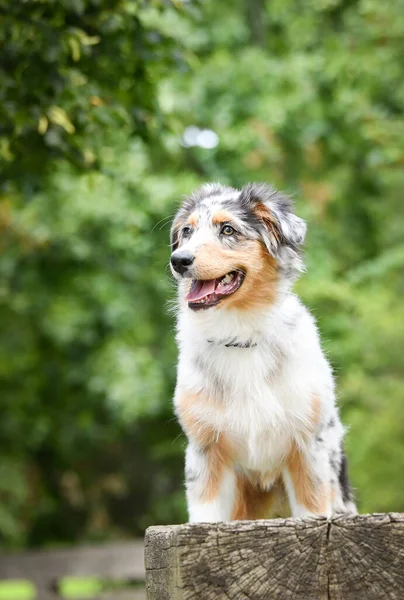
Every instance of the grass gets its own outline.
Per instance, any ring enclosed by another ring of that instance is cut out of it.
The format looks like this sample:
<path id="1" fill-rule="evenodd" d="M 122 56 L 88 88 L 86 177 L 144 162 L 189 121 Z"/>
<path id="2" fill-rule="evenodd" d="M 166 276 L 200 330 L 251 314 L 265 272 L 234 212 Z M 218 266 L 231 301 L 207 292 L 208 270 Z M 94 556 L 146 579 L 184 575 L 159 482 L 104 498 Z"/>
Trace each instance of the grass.
<path id="1" fill-rule="evenodd" d="M 91 598 L 100 593 L 103 588 L 101 580 L 94 578 L 80 578 L 68 577 L 61 580 L 61 594 L 64 598 L 71 599 L 79 597 L 83 598 L 87 597 Z M 0 581 L 0 600 L 34 600 L 36 593 L 35 587 L 31 582 L 22 580 Z"/>
<path id="2" fill-rule="evenodd" d="M 27 581 L 19 580 L 12 580 L 10 581 L 4 581 L 0 582 L 0 600 L 30 600 L 35 598 L 36 591 L 35 586 L 31 583 Z"/>
<path id="3" fill-rule="evenodd" d="M 65 577 L 60 582 L 60 590 L 61 596 L 67 600 L 77 598 L 83 599 L 86 598 L 93 598 L 106 589 L 106 583 L 100 579 L 95 577 L 91 578 Z M 4 581 L 0 581 L 0 600 L 34 600 L 36 596 L 36 590 L 34 584 L 25 580 L 16 580 Z M 125 588 L 129 585 L 122 582 L 115 582 L 107 585 L 107 590 Z M 140 583 L 128 584 L 135 587 L 144 587 L 144 583 Z"/>

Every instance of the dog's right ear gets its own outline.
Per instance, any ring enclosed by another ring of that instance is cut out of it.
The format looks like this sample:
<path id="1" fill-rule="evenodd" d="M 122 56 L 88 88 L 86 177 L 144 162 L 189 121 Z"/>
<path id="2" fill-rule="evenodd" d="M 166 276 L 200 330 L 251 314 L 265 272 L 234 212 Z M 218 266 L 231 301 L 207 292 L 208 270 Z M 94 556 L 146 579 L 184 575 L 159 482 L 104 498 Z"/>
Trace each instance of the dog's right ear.
<path id="1" fill-rule="evenodd" d="M 273 256 L 290 279 L 295 279 L 298 273 L 305 269 L 301 257 L 301 248 L 305 239 L 306 229 L 305 221 L 293 213 L 293 203 L 291 199 L 268 184 L 250 183 L 242 188 L 240 196 L 240 202 L 255 215 L 259 222 L 262 239 L 269 253 Z"/>
<path id="2" fill-rule="evenodd" d="M 293 213 L 293 202 L 287 195 L 280 192 L 270 185 L 263 183 L 250 183 L 242 188 L 240 196 L 241 203 L 248 207 L 260 220 L 265 225 L 265 238 L 266 244 L 269 250 L 276 254 L 283 247 L 288 247 L 298 254 L 304 242 L 306 231 L 306 224 L 303 219 L 297 216 Z"/>

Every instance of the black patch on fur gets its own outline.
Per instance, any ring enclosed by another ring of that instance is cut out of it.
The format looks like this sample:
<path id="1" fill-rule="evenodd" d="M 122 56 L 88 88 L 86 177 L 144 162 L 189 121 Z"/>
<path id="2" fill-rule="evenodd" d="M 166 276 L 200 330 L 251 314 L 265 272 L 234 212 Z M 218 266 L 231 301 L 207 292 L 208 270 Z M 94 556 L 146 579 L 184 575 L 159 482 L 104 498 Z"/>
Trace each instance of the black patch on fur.
<path id="1" fill-rule="evenodd" d="M 186 221 L 187 217 L 197 208 L 198 202 L 192 197 L 185 198 L 186 199 L 177 213 L 172 225 L 170 233 L 170 239 L 171 251 L 174 252 L 178 248 L 179 240 L 179 232 L 181 228 L 180 226 L 182 222 Z"/>
<path id="2" fill-rule="evenodd" d="M 295 234 L 293 223 L 293 210 L 294 206 L 291 198 L 285 194 L 277 190 L 271 185 L 264 183 L 250 183 L 242 188 L 239 200 L 240 205 L 251 210 L 257 203 L 261 203 L 266 206 L 271 215 L 276 232 L 277 238 L 281 245 L 288 246 L 298 253 L 305 238 Z M 282 229 L 282 221 L 288 222 L 289 235 L 285 236 Z"/>
<path id="3" fill-rule="evenodd" d="M 319 434 L 317 437 L 316 435 L 316 440 L 318 443 L 322 443 L 324 441 L 323 436 L 322 438 Z"/>
<path id="4" fill-rule="evenodd" d="M 253 211 L 253 205 L 240 201 L 241 195 L 238 198 L 230 199 L 224 202 L 223 203 L 223 208 L 228 210 L 236 214 L 243 222 L 246 225 L 250 228 L 256 231 L 260 231 L 262 224 L 260 219 Z"/>
<path id="5" fill-rule="evenodd" d="M 278 191 L 271 185 L 263 183 L 249 183 L 242 188 L 240 196 L 240 203 L 247 206 L 250 206 L 256 202 L 259 201 L 264 204 L 270 201 L 276 202 L 276 206 L 280 213 L 286 216 L 289 213 L 293 211 L 293 202 L 288 196 Z"/>
<path id="6" fill-rule="evenodd" d="M 284 320 L 284 324 L 290 332 L 294 330 L 295 329 L 297 325 L 298 318 L 296 315 L 294 318 L 286 319 Z"/>
<path id="7" fill-rule="evenodd" d="M 201 355 L 198 355 L 193 362 L 197 370 L 201 371 L 204 375 L 210 379 L 213 388 L 214 388 L 215 392 L 219 398 L 225 398 L 225 386 L 222 380 L 216 374 L 211 371 Z"/>
<path id="8" fill-rule="evenodd" d="M 178 248 L 178 227 L 179 223 L 185 221 L 189 215 L 195 211 L 204 199 L 214 196 L 218 196 L 224 193 L 233 191 L 238 192 L 235 189 L 218 184 L 204 184 L 194 191 L 191 195 L 186 197 L 176 215 L 172 225 L 170 239 L 172 253 Z"/>
<path id="9" fill-rule="evenodd" d="M 198 478 L 198 474 L 195 470 L 188 468 L 186 468 L 185 471 L 185 477 L 187 482 L 190 483 L 196 481 Z"/>
<path id="10" fill-rule="evenodd" d="M 333 417 L 331 417 L 327 424 L 328 429 L 329 428 L 333 428 L 335 425 L 335 418 Z"/>
<path id="11" fill-rule="evenodd" d="M 242 220 L 257 231 L 261 230 L 264 224 L 254 211 L 254 207 L 259 203 L 264 204 L 269 211 L 268 203 L 278 197 L 282 197 L 282 194 L 279 194 L 275 188 L 267 184 L 249 183 L 242 188 L 238 201 L 239 206 L 242 213 Z M 271 215 L 274 219 L 273 223 L 277 232 L 277 236 L 281 243 L 285 243 L 285 240 L 282 235 L 279 226 L 278 219 L 275 219 L 274 212 L 270 211 Z M 290 200 L 289 201 L 291 211 L 292 207 Z M 285 206 L 285 210 L 287 213 L 286 204 Z"/>
<path id="12" fill-rule="evenodd" d="M 339 474 L 339 481 L 341 489 L 344 502 L 348 502 L 353 500 L 353 494 L 348 475 L 348 463 L 346 455 L 342 444 L 341 446 L 341 460 Z"/>
<path id="13" fill-rule="evenodd" d="M 241 341 L 236 338 L 232 338 L 227 340 L 221 340 L 207 339 L 208 343 L 214 344 L 220 346 L 228 347 L 247 348 L 255 347 L 259 344 L 250 340 Z"/>
<path id="14" fill-rule="evenodd" d="M 335 450 L 331 452 L 329 459 L 330 465 L 333 471 L 337 473 L 338 473 L 339 468 L 339 464 L 337 452 Z"/>

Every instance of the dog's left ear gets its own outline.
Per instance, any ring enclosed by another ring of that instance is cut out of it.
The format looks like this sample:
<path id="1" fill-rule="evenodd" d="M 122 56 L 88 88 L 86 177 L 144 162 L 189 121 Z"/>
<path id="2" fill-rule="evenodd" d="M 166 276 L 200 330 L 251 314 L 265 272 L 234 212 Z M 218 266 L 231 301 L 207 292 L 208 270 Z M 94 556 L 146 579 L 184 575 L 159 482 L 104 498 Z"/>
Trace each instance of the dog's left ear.
<path id="1" fill-rule="evenodd" d="M 270 185 L 263 183 L 249 183 L 241 189 L 240 201 L 254 213 L 263 222 L 265 229 L 264 240 L 270 252 L 276 255 L 282 247 L 288 247 L 298 253 L 304 242 L 306 231 L 306 224 L 304 220 L 296 216 L 293 212 L 293 202 L 288 196 L 278 191 Z"/>

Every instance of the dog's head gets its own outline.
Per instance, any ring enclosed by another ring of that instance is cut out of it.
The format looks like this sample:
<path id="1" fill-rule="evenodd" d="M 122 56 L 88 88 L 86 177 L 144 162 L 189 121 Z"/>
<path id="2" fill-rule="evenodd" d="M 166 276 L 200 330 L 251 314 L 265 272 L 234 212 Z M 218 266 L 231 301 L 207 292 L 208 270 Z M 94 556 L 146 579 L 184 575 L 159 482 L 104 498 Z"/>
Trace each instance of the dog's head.
<path id="1" fill-rule="evenodd" d="M 185 294 L 185 299 L 192 310 L 207 309 L 216 306 L 244 309 L 263 306 L 273 302 L 280 284 L 293 280 L 302 268 L 300 249 L 304 241 L 306 229 L 305 222 L 291 212 L 293 207 L 290 199 L 267 184 L 250 183 L 240 190 L 215 184 L 205 184 L 184 201 L 174 220 L 171 230 L 171 267 L 174 277 L 183 283 L 181 287 Z"/>

